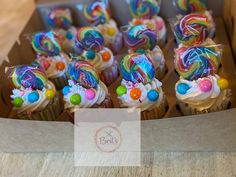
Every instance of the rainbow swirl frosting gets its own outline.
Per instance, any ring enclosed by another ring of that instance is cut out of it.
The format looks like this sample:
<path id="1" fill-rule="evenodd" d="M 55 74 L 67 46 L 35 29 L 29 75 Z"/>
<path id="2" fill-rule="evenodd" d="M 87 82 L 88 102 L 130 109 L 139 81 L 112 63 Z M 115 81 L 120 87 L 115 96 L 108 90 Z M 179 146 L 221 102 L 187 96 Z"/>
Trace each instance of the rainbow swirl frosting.
<path id="1" fill-rule="evenodd" d="M 151 19 L 153 16 L 158 14 L 160 10 L 160 4 L 156 1 L 158 0 L 130 0 L 129 7 L 131 14 L 133 17 L 134 18 L 138 18 Z"/>
<path id="2" fill-rule="evenodd" d="M 175 63 L 177 72 L 185 79 L 190 80 L 195 80 L 202 77 L 206 77 L 213 74 L 217 73 L 220 63 L 221 58 L 220 53 L 215 46 L 197 46 L 193 47 L 189 47 L 191 48 L 185 47 L 181 47 L 177 49 L 176 54 L 177 52 L 177 57 Z"/>
<path id="3" fill-rule="evenodd" d="M 83 27 L 78 31 L 76 45 L 77 43 L 78 48 L 82 48 L 88 50 L 93 50 L 98 52 L 99 51 L 103 48 L 104 44 L 104 39 L 101 33 L 95 29 L 91 27 Z"/>
<path id="4" fill-rule="evenodd" d="M 94 67 L 87 62 L 85 61 L 73 61 L 75 62 L 71 62 L 69 66 L 69 74 L 70 78 L 78 83 L 82 86 L 86 88 L 97 88 L 97 87 L 99 83 L 99 78 L 96 72 Z"/>
<path id="5" fill-rule="evenodd" d="M 134 50 L 132 51 L 136 51 L 139 49 L 143 49 L 148 50 L 146 49 L 152 50 L 157 44 L 157 36 L 156 32 L 155 32 L 150 29 L 145 25 L 135 25 L 137 26 L 133 26 L 130 28 L 125 36 L 125 42 L 128 48 Z"/>
<path id="6" fill-rule="evenodd" d="M 18 88 L 19 88 L 22 86 L 25 88 L 30 88 L 34 90 L 42 90 L 45 86 L 47 81 L 47 77 L 44 71 L 36 67 L 35 67 L 28 65 L 21 65 L 16 67 L 15 67 L 11 74 L 11 78 L 14 85 Z"/>
<path id="7" fill-rule="evenodd" d="M 44 32 L 39 32 L 34 35 L 32 42 L 32 46 L 35 51 L 39 54 L 49 56 L 55 56 L 59 55 L 61 51 L 61 47 L 56 40 L 54 35 L 53 32 L 43 33 Z"/>
<path id="8" fill-rule="evenodd" d="M 125 56 L 120 63 L 120 70 L 122 75 L 125 80 L 130 81 L 134 83 L 138 83 L 142 82 L 144 84 L 150 83 L 154 78 L 155 76 L 155 70 L 150 58 L 147 55 L 143 54 L 133 53 Z"/>
<path id="9" fill-rule="evenodd" d="M 84 10 L 84 16 L 87 21 L 92 24 L 96 26 L 100 24 L 105 24 L 109 22 L 110 18 L 109 9 L 108 0 L 94 0 L 93 2 L 87 5 L 85 5 Z"/>
<path id="10" fill-rule="evenodd" d="M 71 27 L 72 25 L 72 18 L 71 11 L 67 8 L 53 8 L 55 9 L 51 10 L 48 16 L 47 21 L 48 19 L 48 24 L 53 28 L 60 28 L 67 29 Z"/>
<path id="11" fill-rule="evenodd" d="M 204 14 L 202 14 L 192 13 L 181 18 L 179 23 L 176 26 L 175 24 L 174 31 L 175 35 L 178 42 L 189 46 L 189 45 L 200 44 L 205 41 L 209 34 L 210 30 L 210 23 L 208 17 Z"/>
<path id="12" fill-rule="evenodd" d="M 179 12 L 179 13 L 184 14 L 188 14 L 194 12 L 201 12 L 206 10 L 206 0 L 174 0 L 174 2 Z"/>

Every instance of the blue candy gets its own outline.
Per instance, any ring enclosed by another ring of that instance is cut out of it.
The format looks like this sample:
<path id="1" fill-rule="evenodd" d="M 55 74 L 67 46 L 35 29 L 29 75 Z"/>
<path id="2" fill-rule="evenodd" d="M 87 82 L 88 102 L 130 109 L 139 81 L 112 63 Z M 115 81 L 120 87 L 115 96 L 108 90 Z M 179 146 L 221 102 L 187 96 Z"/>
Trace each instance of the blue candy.
<path id="1" fill-rule="evenodd" d="M 190 88 L 189 85 L 188 85 L 184 83 L 180 83 L 179 85 L 178 83 L 177 89 L 178 93 L 183 95 L 187 93 L 187 92 Z"/>
<path id="2" fill-rule="evenodd" d="M 70 92 L 70 88 L 72 87 L 69 86 L 65 86 L 62 91 L 64 96 L 65 95 L 66 95 Z"/>
<path id="3" fill-rule="evenodd" d="M 37 102 L 39 100 L 39 96 L 38 92 L 32 92 L 28 94 L 28 101 L 31 103 Z"/>
<path id="4" fill-rule="evenodd" d="M 159 94 L 157 90 L 150 90 L 147 95 L 149 100 L 153 102 L 157 101 L 159 97 Z"/>
<path id="5" fill-rule="evenodd" d="M 72 40 L 73 38 L 73 33 L 69 31 L 66 33 L 66 37 L 68 40 Z"/>
<path id="6" fill-rule="evenodd" d="M 93 60 L 94 59 L 96 54 L 95 53 L 93 50 L 89 50 L 86 52 L 86 56 L 89 60 Z"/>

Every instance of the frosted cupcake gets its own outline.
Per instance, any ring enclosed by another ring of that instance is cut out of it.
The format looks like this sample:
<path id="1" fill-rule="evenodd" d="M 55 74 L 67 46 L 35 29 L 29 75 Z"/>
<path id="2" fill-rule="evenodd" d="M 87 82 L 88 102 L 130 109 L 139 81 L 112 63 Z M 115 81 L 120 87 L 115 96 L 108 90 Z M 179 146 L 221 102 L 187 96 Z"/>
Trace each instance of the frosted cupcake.
<path id="1" fill-rule="evenodd" d="M 74 61 L 70 63 L 69 68 L 69 75 L 70 79 L 69 81 L 69 85 L 64 87 L 63 90 L 64 100 L 65 104 L 65 108 L 71 117 L 75 116 L 73 115 L 76 111 L 77 110 L 81 108 L 109 108 L 113 107 L 113 105 L 107 88 L 103 82 L 99 80 L 99 78 L 95 70 L 95 68 L 85 61 Z"/>
<path id="2" fill-rule="evenodd" d="M 144 53 L 149 56 L 149 57 L 152 61 L 154 67 L 156 71 L 156 74 L 158 79 L 162 79 L 164 77 L 166 68 L 165 65 L 165 61 L 163 53 L 159 46 L 157 44 L 157 36 L 155 32 L 147 27 L 146 25 L 136 25 L 128 28 L 126 32 L 124 32 L 124 37 L 126 45 L 129 49 L 129 53 L 133 53 L 135 52 L 140 53 Z"/>
<path id="3" fill-rule="evenodd" d="M 119 30 L 115 21 L 110 17 L 110 13 L 108 0 L 94 0 L 90 3 L 85 5 L 84 10 L 84 16 L 87 21 L 92 25 L 96 27 L 102 34 L 104 38 L 104 42 L 106 47 L 110 48 L 114 53 L 118 53 L 122 48 L 123 44 L 122 38 L 122 34 Z"/>
<path id="4" fill-rule="evenodd" d="M 118 68 L 118 64 L 114 57 L 113 53 L 112 52 L 109 48 L 105 47 L 104 46 L 104 39 L 101 33 L 94 28 L 90 27 L 83 27 L 78 31 L 77 38 L 77 44 L 81 50 L 82 52 L 80 57 L 81 57 L 95 67 L 99 74 L 102 81 L 108 86 L 112 84 L 118 77 L 119 75 Z"/>
<path id="5" fill-rule="evenodd" d="M 158 14 L 160 10 L 160 1 L 158 2 L 155 0 L 130 0 L 129 5 L 129 9 L 133 19 L 130 23 L 130 25 L 137 25 L 144 24 L 148 26 L 148 28 L 149 28 L 156 32 L 157 36 L 157 43 L 162 47 L 165 45 L 166 41 L 166 35 L 167 31 L 166 26 L 164 21 Z"/>
<path id="6" fill-rule="evenodd" d="M 48 81 L 46 75 L 43 70 L 32 66 L 26 65 L 22 65 L 15 67 L 12 71 L 10 76 L 14 85 L 17 88 L 12 91 L 13 93 L 11 96 L 13 106 L 13 110 L 17 113 L 18 118 L 24 119 L 43 120 L 56 120 L 59 115 L 60 115 L 62 111 L 62 107 L 57 93 L 55 87 L 52 82 Z"/>
<path id="7" fill-rule="evenodd" d="M 198 45 L 204 42 L 207 38 L 211 38 L 214 36 L 215 32 L 215 24 L 211 15 L 208 11 L 203 12 L 205 13 L 193 13 L 179 18 L 179 19 L 174 25 L 174 33 L 178 44 L 182 44 L 188 46 Z"/>
<path id="8" fill-rule="evenodd" d="M 65 53 L 61 52 L 61 47 L 56 40 L 56 39 L 52 32 L 48 32 L 48 33 L 36 33 L 32 41 L 32 46 L 34 50 L 35 50 L 37 54 L 37 58 L 35 62 L 36 63 L 40 64 L 40 65 L 45 71 L 49 79 L 50 80 L 54 83 L 57 89 L 61 89 L 67 84 L 67 80 L 66 73 L 68 68 L 68 64 L 66 63 L 70 62 L 70 59 Z"/>
<path id="9" fill-rule="evenodd" d="M 230 95 L 231 97 L 230 89 L 228 89 L 228 81 L 216 75 L 217 72 L 220 65 L 221 53 L 218 46 L 214 44 L 215 45 L 201 45 L 193 47 L 189 47 L 181 46 L 176 50 L 176 58 L 175 63 L 176 69 L 180 76 L 180 79 L 177 83 L 175 89 L 178 102 L 179 106 L 184 115 L 198 114 L 211 112 L 218 111 L 226 109 L 230 101 Z M 211 40 L 206 43 L 210 44 L 214 42 Z"/>
<path id="10" fill-rule="evenodd" d="M 72 15 L 70 9 L 66 8 L 53 8 L 49 13 L 47 17 L 47 23 L 53 31 L 58 38 L 61 44 L 62 48 L 62 50 L 68 54 L 78 54 L 79 52 L 75 44 L 75 40 L 77 29 L 73 26 Z"/>
<path id="11" fill-rule="evenodd" d="M 165 96 L 161 87 L 162 83 L 155 78 L 155 70 L 152 63 L 150 58 L 144 54 L 132 53 L 134 54 L 129 54 L 125 56 L 122 60 L 120 64 L 120 68 L 123 78 L 121 82 L 121 85 L 117 87 L 116 91 L 120 102 L 120 106 L 126 108 L 137 108 L 141 109 L 141 114 L 142 120 L 155 119 L 162 118 L 166 112 L 166 107 L 167 105 Z"/>

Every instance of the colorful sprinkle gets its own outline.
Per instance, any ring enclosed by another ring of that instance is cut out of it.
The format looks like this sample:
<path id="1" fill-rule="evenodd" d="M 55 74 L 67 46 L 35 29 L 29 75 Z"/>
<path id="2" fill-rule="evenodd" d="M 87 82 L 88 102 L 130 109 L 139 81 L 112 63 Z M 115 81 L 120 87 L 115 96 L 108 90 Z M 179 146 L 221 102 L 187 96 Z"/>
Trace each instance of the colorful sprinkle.
<path id="1" fill-rule="evenodd" d="M 184 15 L 194 12 L 201 12 L 206 10 L 206 0 L 174 0 L 174 2 L 179 12 L 180 13 Z"/>

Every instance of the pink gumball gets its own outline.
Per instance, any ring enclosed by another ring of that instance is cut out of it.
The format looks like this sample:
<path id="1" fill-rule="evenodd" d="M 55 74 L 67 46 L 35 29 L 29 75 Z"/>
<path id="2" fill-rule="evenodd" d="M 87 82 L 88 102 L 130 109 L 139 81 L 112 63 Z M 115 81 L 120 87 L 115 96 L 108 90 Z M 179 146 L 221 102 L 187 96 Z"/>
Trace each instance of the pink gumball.
<path id="1" fill-rule="evenodd" d="M 210 80 L 206 79 L 202 80 L 199 82 L 199 84 L 200 90 L 204 92 L 209 92 L 212 88 L 212 82 Z"/>
<path id="2" fill-rule="evenodd" d="M 88 89 L 87 91 L 86 89 L 85 96 L 88 100 L 90 100 L 94 99 L 95 95 L 95 93 L 93 89 Z"/>

